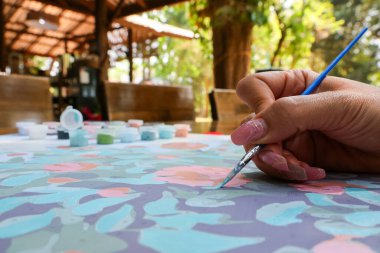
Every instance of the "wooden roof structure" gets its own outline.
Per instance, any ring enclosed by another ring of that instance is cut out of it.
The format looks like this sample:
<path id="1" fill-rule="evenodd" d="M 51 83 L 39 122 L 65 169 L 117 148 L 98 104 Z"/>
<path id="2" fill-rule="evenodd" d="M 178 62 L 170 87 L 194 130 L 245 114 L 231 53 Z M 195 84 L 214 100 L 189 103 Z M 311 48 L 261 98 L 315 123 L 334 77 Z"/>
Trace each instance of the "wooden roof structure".
<path id="1" fill-rule="evenodd" d="M 3 11 L 5 27 L 5 45 L 8 51 L 37 55 L 53 57 L 68 52 L 82 51 L 95 36 L 95 19 L 94 15 L 95 11 L 95 0 L 3 0 Z M 140 32 L 134 33 L 133 41 L 141 40 L 143 37 L 168 35 L 187 38 L 192 35 L 183 30 L 165 25 L 160 26 L 154 21 L 150 22 L 151 27 L 148 27 L 146 20 L 142 20 L 138 17 L 122 18 L 126 16 L 147 11 L 168 5 L 186 1 L 187 0 L 105 0 L 108 12 L 108 25 L 111 30 L 116 27 L 113 23 L 118 23 L 122 26 L 129 28 L 140 26 Z M 54 16 L 59 18 L 59 27 L 55 30 L 49 30 L 33 27 L 26 24 L 28 13 L 36 12 Z"/>

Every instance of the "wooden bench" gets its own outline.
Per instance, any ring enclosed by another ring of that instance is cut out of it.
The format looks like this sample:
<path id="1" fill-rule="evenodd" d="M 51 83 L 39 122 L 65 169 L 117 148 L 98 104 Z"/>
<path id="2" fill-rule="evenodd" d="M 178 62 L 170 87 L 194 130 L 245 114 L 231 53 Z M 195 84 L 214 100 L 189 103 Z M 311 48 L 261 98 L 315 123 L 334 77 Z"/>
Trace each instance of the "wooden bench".
<path id="1" fill-rule="evenodd" d="M 236 94 L 235 90 L 231 89 L 214 89 L 209 95 L 210 102 L 213 120 L 223 121 L 228 122 L 226 121 L 239 125 L 242 120 L 249 115 L 253 111 L 241 100 L 240 100 Z"/>
<path id="2" fill-rule="evenodd" d="M 129 84 L 115 83 L 107 82 L 105 86 L 106 99 L 108 115 L 109 120 L 117 120 L 140 119 L 147 121 L 171 121 L 194 120 L 194 99 L 192 87 L 188 86 L 168 86 L 156 85 L 134 84 Z"/>
<path id="3" fill-rule="evenodd" d="M 27 120 L 38 122 L 51 121 L 53 117 L 52 110 L 52 102 L 51 95 L 49 91 L 49 78 L 18 75 L 0 75 L 0 134 L 16 132 L 16 122 L 19 121 L 29 121 Z"/>

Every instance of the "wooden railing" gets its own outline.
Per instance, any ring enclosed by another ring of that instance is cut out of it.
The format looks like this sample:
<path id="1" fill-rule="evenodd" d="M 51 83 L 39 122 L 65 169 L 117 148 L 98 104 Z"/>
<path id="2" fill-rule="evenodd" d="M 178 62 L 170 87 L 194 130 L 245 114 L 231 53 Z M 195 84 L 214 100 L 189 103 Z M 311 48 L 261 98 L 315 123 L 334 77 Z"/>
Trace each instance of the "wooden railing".
<path id="1" fill-rule="evenodd" d="M 235 90 L 231 89 L 214 89 L 209 95 L 210 102 L 212 111 L 212 116 L 213 120 L 223 121 L 224 122 L 229 122 L 233 123 L 234 122 L 239 123 L 253 111 L 241 100 L 237 97 Z"/>
<path id="2" fill-rule="evenodd" d="M 110 83 L 106 83 L 105 88 L 108 114 L 109 120 L 115 120 L 142 119 L 146 121 L 169 121 L 190 120 L 194 120 L 194 99 L 192 87 L 186 86 L 169 86 L 155 85 L 133 84 Z"/>
<path id="3" fill-rule="evenodd" d="M 49 80 L 48 78 L 17 75 L 0 75 L 0 133 L 10 133 L 16 131 L 16 122 L 30 120 L 38 122 L 48 121 L 52 120 L 52 101 L 49 89 Z"/>

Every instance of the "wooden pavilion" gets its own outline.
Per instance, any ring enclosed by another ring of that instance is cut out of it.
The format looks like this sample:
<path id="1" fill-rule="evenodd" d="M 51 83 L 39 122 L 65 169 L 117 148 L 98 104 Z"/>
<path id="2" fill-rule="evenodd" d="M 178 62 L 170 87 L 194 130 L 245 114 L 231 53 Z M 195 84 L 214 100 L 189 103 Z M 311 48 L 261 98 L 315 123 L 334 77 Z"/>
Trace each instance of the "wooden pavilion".
<path id="1" fill-rule="evenodd" d="M 186 0 L 60 0 L 53 1 L 49 0 L 0 0 L 0 10 L 4 13 L 0 17 L 0 71 L 4 72 L 12 54 L 45 56 L 54 58 L 60 55 L 86 52 L 97 56 L 96 67 L 97 92 L 103 115 L 108 115 L 104 94 L 106 93 L 104 85 L 107 81 L 108 56 L 107 51 L 115 45 L 125 45 L 128 49 L 127 57 L 130 61 L 130 68 L 132 68 L 133 47 L 132 43 L 169 35 L 174 37 L 187 38 L 194 37 L 188 31 L 152 21 L 147 20 L 133 14 L 145 12 L 168 5 L 186 1 Z M 132 71 L 130 71 L 130 79 L 133 80 Z"/>

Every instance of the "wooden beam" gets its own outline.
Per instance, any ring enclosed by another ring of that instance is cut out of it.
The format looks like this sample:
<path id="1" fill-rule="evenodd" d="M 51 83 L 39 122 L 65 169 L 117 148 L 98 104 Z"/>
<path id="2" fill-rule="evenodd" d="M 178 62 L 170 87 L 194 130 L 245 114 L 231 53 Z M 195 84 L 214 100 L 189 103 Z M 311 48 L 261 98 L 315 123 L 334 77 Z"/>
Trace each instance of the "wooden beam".
<path id="1" fill-rule="evenodd" d="M 31 9 L 23 6 L 19 4 L 10 4 L 6 2 L 4 4 L 9 6 L 11 7 L 13 6 L 17 8 L 22 9 L 28 12 L 32 10 Z M 65 19 L 77 22 L 81 21 L 81 19 L 76 17 L 70 17 L 64 16 L 66 17 L 62 17 Z M 93 23 L 89 22 L 84 22 L 90 25 L 93 25 Z M 23 22 L 19 22 L 15 21 L 17 22 L 11 22 L 14 23 L 21 23 Z"/>
<path id="2" fill-rule="evenodd" d="M 75 25 L 70 31 L 72 33 L 74 33 L 76 29 L 78 29 L 83 23 L 87 18 L 89 16 L 85 16 L 82 20 Z M 49 51 L 49 53 L 50 53 L 58 47 L 60 43 L 60 41 L 56 41 L 58 42 L 52 46 Z M 68 38 L 67 33 L 64 38 L 65 42 L 65 53 L 67 53 L 67 44 Z"/>
<path id="3" fill-rule="evenodd" d="M 38 37 L 35 41 L 29 44 L 28 48 L 24 49 L 27 51 L 28 51 L 37 43 L 39 43 L 40 37 L 43 37 L 46 33 L 47 30 L 44 30 L 42 34 L 39 36 Z M 61 9 L 61 10 L 58 16 L 61 17 L 62 13 L 63 15 L 64 9 Z"/>
<path id="4" fill-rule="evenodd" d="M 141 1 L 137 1 L 137 3 L 127 5 L 121 10 L 119 16 L 116 17 L 121 17 L 130 15 L 138 13 L 144 12 L 163 7 L 166 5 L 170 5 L 182 2 L 189 1 L 187 0 L 159 0 L 161 1 L 153 0 L 144 0 L 145 6 L 145 8 L 143 7 L 144 5 L 141 4 Z"/>
<path id="5" fill-rule="evenodd" d="M 95 0 L 95 28 L 96 48 L 96 52 L 95 52 L 98 56 L 99 66 L 98 64 L 97 87 L 97 97 L 99 104 L 103 120 L 108 120 L 108 116 L 106 99 L 105 92 L 105 85 L 108 78 L 107 74 L 108 68 L 108 40 L 107 36 L 108 28 L 108 9 L 105 0 Z"/>
<path id="6" fill-rule="evenodd" d="M 4 12 L 3 14 L 4 10 L 3 8 L 4 6 L 3 0 L 0 0 L 0 71 L 4 72 L 5 70 L 6 65 L 6 61 L 5 40 L 5 27 Z"/>
<path id="7" fill-rule="evenodd" d="M 28 28 L 24 23 L 24 28 L 22 30 L 18 31 L 12 31 L 17 33 L 16 35 L 9 44 L 8 47 L 11 48 L 13 44 L 17 41 L 22 34 L 27 33 L 28 33 Z M 46 8 L 46 4 L 45 6 L 42 6 L 39 11 L 41 12 L 42 11 Z M 12 30 L 10 29 L 6 28 L 8 29 L 6 30 Z"/>
<path id="8" fill-rule="evenodd" d="M 17 53 L 25 55 L 30 55 L 35 56 L 33 55 L 45 57 L 50 57 L 54 58 L 56 56 L 49 54 L 39 53 L 35 53 L 27 52 L 24 50 L 11 50 L 11 52 Z"/>
<path id="9" fill-rule="evenodd" d="M 115 8 L 113 12 L 109 14 L 108 21 L 108 26 L 110 27 L 115 18 L 118 17 L 125 4 L 125 0 L 119 0 L 119 2 L 117 6 Z"/>
<path id="10" fill-rule="evenodd" d="M 14 3 L 10 4 L 10 9 L 7 14 L 5 18 L 5 22 L 8 22 L 13 16 L 18 9 L 18 5 L 19 7 L 20 5 L 21 4 L 23 0 L 18 0 Z M 8 3 L 4 3 L 5 5 Z"/>
<path id="11" fill-rule="evenodd" d="M 10 28 L 5 28 L 6 32 L 7 31 L 13 32 L 20 36 L 23 34 L 34 35 L 32 36 L 40 37 L 44 37 L 58 40 L 62 40 L 65 38 L 64 36 L 60 37 L 53 36 L 42 33 L 41 34 L 33 33 L 28 31 L 27 26 L 26 29 L 19 30 Z M 82 37 L 92 36 L 94 34 L 85 34 L 87 35 L 79 36 L 69 36 L 66 38 L 70 41 L 79 42 L 77 43 L 82 42 L 80 39 Z M 12 44 L 16 41 L 11 40 L 13 41 L 9 44 Z M 16 39 L 17 41 L 19 37 L 15 37 Z"/>
<path id="12" fill-rule="evenodd" d="M 129 75 L 130 83 L 134 82 L 133 81 L 133 40 L 133 32 L 131 28 L 129 28 L 128 31 L 128 52 L 129 70 Z"/>
<path id="13" fill-rule="evenodd" d="M 84 13 L 82 14 L 92 15 L 93 13 L 93 7 L 91 7 L 92 4 L 86 1 L 69 1 L 69 2 L 62 0 L 34 0 L 42 3 L 44 3 L 43 4 L 55 6 L 60 8 L 70 10 L 75 12 Z"/>

